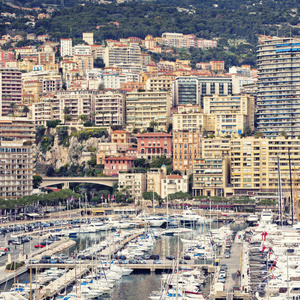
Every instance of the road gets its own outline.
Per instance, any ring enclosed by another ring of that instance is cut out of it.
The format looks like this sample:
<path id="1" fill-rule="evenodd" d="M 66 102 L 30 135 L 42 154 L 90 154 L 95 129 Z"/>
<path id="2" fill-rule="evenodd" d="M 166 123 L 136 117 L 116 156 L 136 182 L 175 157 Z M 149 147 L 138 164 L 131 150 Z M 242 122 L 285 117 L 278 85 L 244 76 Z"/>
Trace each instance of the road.
<path id="1" fill-rule="evenodd" d="M 226 264 L 228 269 L 227 270 L 227 276 L 225 286 L 225 288 L 228 294 L 228 299 L 231 299 L 232 294 L 232 290 L 234 286 L 238 286 L 239 288 L 239 277 L 237 277 L 237 272 L 240 268 L 241 254 L 241 244 L 239 243 L 234 242 L 232 245 L 231 250 L 231 254 L 230 258 L 225 258 L 221 259 L 220 263 L 222 264 Z"/>
<path id="2" fill-rule="evenodd" d="M 11 233 L 5 236 L 5 239 L 3 235 L 0 236 L 0 247 L 7 247 L 10 249 L 7 254 L 11 254 L 11 259 L 12 261 L 18 259 L 20 254 L 29 255 L 38 250 L 39 249 L 34 248 L 34 245 L 40 243 L 38 242 L 42 241 L 43 237 L 39 238 L 37 237 L 33 237 L 33 239 L 29 242 L 19 245 L 12 245 L 7 246 L 7 241 L 12 238 L 11 237 Z M 8 255 L 5 255 L 0 257 L 0 267 L 5 265 L 6 264 L 8 259 Z"/>

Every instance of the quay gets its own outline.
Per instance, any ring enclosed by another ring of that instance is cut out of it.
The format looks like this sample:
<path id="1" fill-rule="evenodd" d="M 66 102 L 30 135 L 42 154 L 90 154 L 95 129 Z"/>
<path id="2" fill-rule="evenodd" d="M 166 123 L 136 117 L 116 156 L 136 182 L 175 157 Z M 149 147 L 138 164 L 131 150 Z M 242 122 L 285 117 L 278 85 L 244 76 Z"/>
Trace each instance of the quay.
<path id="1" fill-rule="evenodd" d="M 146 271 L 153 272 L 166 270 L 170 270 L 174 268 L 174 264 L 170 261 L 164 261 L 163 263 L 159 264 L 148 263 L 144 264 L 120 264 L 121 267 L 128 268 L 132 269 L 136 271 Z M 76 268 L 81 265 L 81 268 L 86 269 L 91 269 L 96 266 L 92 261 L 88 263 L 77 264 L 79 263 L 69 264 L 32 264 L 28 265 L 28 269 L 29 268 L 37 270 L 42 270 L 51 268 L 55 267 L 61 269 L 72 269 Z M 209 273 L 213 273 L 216 271 L 216 267 L 210 264 L 209 265 L 205 264 L 181 264 L 178 266 L 182 269 L 187 269 L 196 268 L 205 270 Z"/>
<path id="2" fill-rule="evenodd" d="M 78 278 L 80 278 L 85 274 L 89 272 L 89 269 L 83 266 L 79 267 L 75 266 L 77 267 L 67 272 L 60 278 L 59 278 L 52 282 L 48 285 L 44 287 L 39 291 L 37 299 L 49 299 L 67 288 L 74 283 L 77 279 Z"/>

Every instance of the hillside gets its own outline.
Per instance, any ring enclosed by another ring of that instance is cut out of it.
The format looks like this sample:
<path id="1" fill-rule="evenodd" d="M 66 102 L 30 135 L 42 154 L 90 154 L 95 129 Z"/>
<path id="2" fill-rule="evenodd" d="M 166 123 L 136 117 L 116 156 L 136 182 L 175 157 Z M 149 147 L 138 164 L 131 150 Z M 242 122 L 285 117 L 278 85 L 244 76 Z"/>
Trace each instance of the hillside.
<path id="1" fill-rule="evenodd" d="M 208 1 L 205 5 L 203 1 L 186 0 L 180 2 L 176 0 L 171 2 L 163 0 L 159 2 L 131 2 L 120 4 L 92 4 L 80 5 L 54 12 L 52 18 L 39 20 L 36 24 L 35 30 L 37 34 L 49 33 L 57 39 L 69 37 L 80 38 L 83 32 L 94 32 L 95 41 L 99 43 L 105 39 L 117 39 L 132 36 L 143 38 L 147 35 L 160 36 L 164 32 L 180 32 L 185 34 L 194 33 L 199 37 L 206 38 L 222 37 L 229 38 L 244 38 L 250 43 L 255 44 L 259 34 L 266 34 L 275 35 L 279 29 L 279 34 L 284 35 L 291 33 L 295 35 L 300 34 L 300 28 L 295 27 L 299 22 L 299 15 L 296 11 L 299 4 L 296 5 L 295 1 L 283 1 L 286 5 L 278 5 L 273 1 L 265 1 L 263 5 L 246 5 L 251 1 L 217 1 L 218 8 L 213 6 L 214 1 Z M 186 11 L 176 8 L 177 5 L 181 7 L 190 7 Z M 118 22 L 118 26 L 111 23 Z M 101 26 L 98 30 L 96 26 Z"/>

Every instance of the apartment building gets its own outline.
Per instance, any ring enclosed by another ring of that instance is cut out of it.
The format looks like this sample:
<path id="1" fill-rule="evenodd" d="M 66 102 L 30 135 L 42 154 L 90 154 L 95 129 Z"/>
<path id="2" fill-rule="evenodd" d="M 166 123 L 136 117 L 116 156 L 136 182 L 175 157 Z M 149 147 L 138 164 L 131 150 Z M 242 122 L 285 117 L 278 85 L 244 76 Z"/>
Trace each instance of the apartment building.
<path id="1" fill-rule="evenodd" d="M 170 93 L 166 92 L 158 91 L 148 91 L 144 92 L 131 92 L 127 94 L 126 105 L 127 130 L 132 131 L 135 127 L 141 131 L 145 130 L 149 127 L 151 122 L 156 122 L 155 130 L 167 131 L 170 115 L 171 97 Z"/>
<path id="2" fill-rule="evenodd" d="M 190 172 L 192 169 L 196 158 L 202 158 L 202 133 L 199 131 L 182 130 L 180 131 L 173 131 L 173 170 L 177 170 Z"/>
<path id="3" fill-rule="evenodd" d="M 162 168 L 151 168 L 147 173 L 147 191 L 156 193 L 161 196 L 161 190 L 162 178 L 165 178 L 167 175 L 167 170 L 165 166 L 160 167 Z"/>
<path id="4" fill-rule="evenodd" d="M 25 95 L 31 94 L 33 97 L 33 102 L 38 102 L 42 93 L 43 89 L 43 82 L 40 80 L 28 80 L 24 79 L 22 85 L 22 99 L 24 94 Z M 28 103 L 26 104 L 30 104 L 32 103 Z"/>
<path id="5" fill-rule="evenodd" d="M 129 191 L 130 195 L 130 197 L 134 198 L 136 200 L 140 200 L 142 199 L 142 195 L 146 190 L 146 174 L 144 173 L 124 173 L 120 172 L 118 178 L 118 190 L 121 191 L 125 188 Z"/>
<path id="6" fill-rule="evenodd" d="M 130 132 L 129 132 L 122 130 L 116 130 L 111 133 L 111 140 L 113 143 L 122 144 L 130 143 Z"/>
<path id="7" fill-rule="evenodd" d="M 140 158 L 144 158 L 150 160 L 154 157 L 161 156 L 163 155 L 169 158 L 172 156 L 172 135 L 166 133 L 160 132 L 149 132 L 145 133 L 142 133 L 137 135 L 137 143 L 138 157 Z"/>
<path id="8" fill-rule="evenodd" d="M 137 44 L 133 43 L 129 45 L 125 44 L 117 43 L 115 43 L 105 48 L 104 56 L 103 59 L 106 67 L 112 66 L 116 66 L 122 64 L 137 65 L 141 66 L 141 53 L 140 46 Z"/>
<path id="9" fill-rule="evenodd" d="M 60 49 L 61 55 L 62 57 L 67 56 L 72 56 L 73 52 L 71 51 L 73 50 L 72 47 L 72 39 L 61 39 L 60 44 Z"/>
<path id="10" fill-rule="evenodd" d="M 229 185 L 230 171 L 230 159 L 227 157 L 213 157 L 209 158 L 204 158 L 196 159 L 193 170 L 193 196 L 218 196 L 223 197 L 225 188 Z"/>
<path id="11" fill-rule="evenodd" d="M 95 104 L 95 98 L 97 93 L 96 91 L 82 90 L 72 90 L 68 91 L 63 91 L 57 92 L 55 96 L 52 101 L 52 112 L 54 120 L 61 120 L 67 125 L 78 125 L 82 123 L 80 116 L 83 115 L 90 116 L 94 110 Z M 69 113 L 65 113 L 65 108 L 69 109 Z M 70 118 L 66 119 L 67 114 Z"/>
<path id="12" fill-rule="evenodd" d="M 73 47 L 73 55 L 91 55 L 92 53 L 91 46 L 89 45 L 79 44 L 81 45 L 77 45 Z"/>
<path id="13" fill-rule="evenodd" d="M 283 130 L 290 137 L 298 137 L 300 134 L 300 117 L 299 113 L 300 105 L 300 76 L 298 71 L 300 62 L 300 38 L 279 38 L 275 37 L 264 41 L 258 45 L 258 85 L 257 108 L 257 124 L 258 130 L 262 132 L 264 136 L 269 137 L 279 136 Z"/>
<path id="14" fill-rule="evenodd" d="M 62 86 L 62 82 L 61 77 L 60 75 L 46 75 L 48 76 L 43 76 L 42 83 L 43 81 L 43 93 L 52 93 L 60 90 Z"/>
<path id="15" fill-rule="evenodd" d="M 161 91 L 165 91 L 172 92 L 173 89 L 172 84 L 173 86 L 173 81 L 172 77 L 168 76 L 169 77 L 163 76 L 154 76 L 156 77 L 151 77 L 147 79 L 146 84 L 146 90 Z"/>
<path id="16" fill-rule="evenodd" d="M 46 96 L 42 97 L 40 102 L 33 103 L 32 106 L 32 118 L 35 125 L 36 126 L 46 126 L 48 120 L 52 120 L 53 119 L 52 108 L 52 102 L 53 96 L 50 97 Z"/>
<path id="17" fill-rule="evenodd" d="M 240 134 L 244 132 L 244 128 L 247 124 L 253 132 L 254 130 L 255 98 L 248 95 L 224 96 L 219 96 L 215 95 L 211 97 L 204 97 L 204 114 L 213 115 L 215 118 L 215 129 L 214 129 L 216 136 L 227 135 L 235 135 Z"/>
<path id="18" fill-rule="evenodd" d="M 22 74 L 19 70 L 15 69 L 0 69 L 0 116 L 6 116 L 12 113 L 11 107 L 9 106 L 13 103 L 18 104 L 20 104 L 22 100 L 22 79 L 21 74 Z"/>
<path id="19" fill-rule="evenodd" d="M 207 158 L 217 157 L 219 158 L 226 157 L 230 157 L 231 145 L 231 139 L 229 138 L 225 138 L 217 137 L 215 138 L 204 138 L 202 141 L 202 157 Z"/>
<path id="20" fill-rule="evenodd" d="M 281 178 L 281 183 L 283 194 L 290 194 L 290 179 L 288 153 L 290 150 L 291 167 L 294 185 L 298 186 L 300 179 L 295 175 L 299 170 L 300 156 L 299 152 L 300 148 L 300 140 L 288 138 L 280 137 L 273 139 L 248 137 L 243 139 L 233 139 L 231 142 L 231 181 L 233 193 L 239 195 L 254 195 L 260 193 L 272 193 L 277 194 L 278 190 L 278 157 L 279 159 Z"/>
<path id="21" fill-rule="evenodd" d="M 92 55 L 85 55 L 80 54 L 76 55 L 73 55 L 73 59 L 76 64 L 77 64 L 77 68 L 81 74 L 81 75 L 85 74 L 87 70 L 89 70 L 93 69 L 94 65 L 94 60 Z"/>
<path id="22" fill-rule="evenodd" d="M 32 120 L 26 119 L 28 118 L 18 117 L 1 117 L 0 122 L 0 141 L 23 141 L 21 142 L 30 141 L 34 141 L 35 137 L 35 129 Z"/>
<path id="23" fill-rule="evenodd" d="M 93 45 L 94 43 L 94 34 L 92 33 L 82 33 L 83 40 L 90 45 Z"/>
<path id="24" fill-rule="evenodd" d="M 102 92 L 98 93 L 95 97 L 95 125 L 100 126 L 123 125 L 125 124 L 125 95 L 117 91 L 110 91 L 106 92 Z"/>
<path id="25" fill-rule="evenodd" d="M 203 133 L 214 133 L 215 129 L 215 115 L 204 114 L 201 106 L 197 105 L 187 104 L 189 105 L 180 105 L 177 107 L 178 111 L 177 113 L 173 113 L 172 117 L 173 125 L 173 131 L 180 131 L 184 130 L 195 131 L 199 130 Z"/>
<path id="26" fill-rule="evenodd" d="M 126 172 L 133 168 L 134 166 L 134 161 L 137 159 L 133 157 L 109 157 L 104 159 L 104 169 L 103 173 L 108 176 L 118 176 L 119 172 L 125 171 Z"/>
<path id="27" fill-rule="evenodd" d="M 190 104 L 195 104 L 199 105 L 203 108 L 203 96 L 222 95 L 232 95 L 232 81 L 231 77 L 216 77 L 218 76 L 211 77 L 189 76 L 181 76 L 176 78 L 173 84 L 173 104 L 174 106 Z"/>
<path id="28" fill-rule="evenodd" d="M 173 175 L 168 175 L 164 178 L 161 179 L 161 196 L 162 198 L 166 198 L 168 194 L 173 194 L 180 191 L 186 193 L 188 192 L 188 182 L 189 184 L 188 176 L 186 175 L 180 176 L 182 175 L 175 175 L 171 174 Z"/>
<path id="29" fill-rule="evenodd" d="M 182 43 L 184 36 L 182 33 L 169 33 L 167 32 L 162 34 L 162 37 L 164 45 L 171 47 L 181 47 L 183 43 Z"/>
<path id="30" fill-rule="evenodd" d="M 22 141 L 3 141 L 2 139 L 0 149 L 0 198 L 5 199 L 22 197 L 27 196 L 31 194 L 33 190 L 33 146 L 24 146 Z"/>

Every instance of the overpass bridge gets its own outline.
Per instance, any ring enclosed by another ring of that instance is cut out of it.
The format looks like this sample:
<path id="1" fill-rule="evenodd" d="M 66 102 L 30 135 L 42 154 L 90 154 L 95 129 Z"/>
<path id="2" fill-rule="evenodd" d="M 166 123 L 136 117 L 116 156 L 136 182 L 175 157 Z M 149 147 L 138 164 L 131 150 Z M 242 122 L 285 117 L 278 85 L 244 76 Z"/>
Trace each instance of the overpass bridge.
<path id="1" fill-rule="evenodd" d="M 112 187 L 115 182 L 118 182 L 118 177 L 43 177 L 43 180 L 40 186 L 42 188 L 43 188 L 54 185 L 60 184 L 64 184 L 64 188 L 69 188 L 69 184 L 72 183 L 89 183 L 103 185 L 107 186 Z"/>

